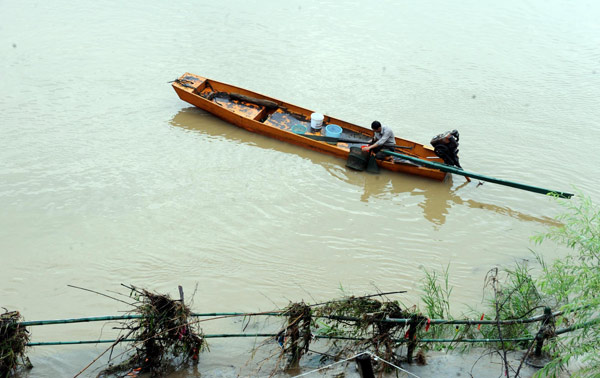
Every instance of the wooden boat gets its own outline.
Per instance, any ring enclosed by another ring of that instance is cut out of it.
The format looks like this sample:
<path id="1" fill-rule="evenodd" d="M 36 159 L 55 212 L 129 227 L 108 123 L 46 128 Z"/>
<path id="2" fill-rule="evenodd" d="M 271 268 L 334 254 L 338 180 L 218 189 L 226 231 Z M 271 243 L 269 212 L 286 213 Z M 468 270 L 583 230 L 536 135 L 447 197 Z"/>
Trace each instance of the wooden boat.
<path id="1" fill-rule="evenodd" d="M 373 130 L 324 115 L 323 131 L 328 124 L 334 124 L 343 128 L 340 138 L 323 138 L 320 131 L 313 131 L 310 126 L 311 115 L 313 111 L 300 107 L 238 87 L 209 79 L 189 73 L 185 73 L 171 84 L 181 99 L 241 128 L 293 144 L 345 159 L 349 156 L 350 148 L 366 144 L 373 136 Z M 377 160 L 379 166 L 390 171 L 407 173 L 442 181 L 447 173 L 439 170 L 425 167 L 401 158 L 395 157 L 389 161 Z M 396 144 L 405 155 L 433 162 L 443 163 L 443 160 L 435 155 L 433 148 L 397 137 Z M 307 130 L 304 134 L 295 132 L 298 128 Z"/>

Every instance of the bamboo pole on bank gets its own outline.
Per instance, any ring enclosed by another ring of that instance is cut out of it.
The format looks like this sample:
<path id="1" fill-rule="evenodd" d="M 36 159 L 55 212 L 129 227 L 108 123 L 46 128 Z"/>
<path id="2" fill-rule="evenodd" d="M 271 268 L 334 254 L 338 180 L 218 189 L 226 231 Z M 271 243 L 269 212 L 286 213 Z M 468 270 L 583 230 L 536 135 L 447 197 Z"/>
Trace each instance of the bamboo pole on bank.
<path id="1" fill-rule="evenodd" d="M 523 338 L 509 338 L 499 339 L 495 338 L 483 339 L 419 339 L 418 342 L 431 343 L 450 343 L 454 342 L 477 343 L 489 343 L 505 341 L 511 341 L 515 342 L 520 341 L 531 341 L 535 340 L 535 337 L 525 337 Z M 63 345 L 95 344 L 108 343 L 113 343 L 117 341 L 116 339 L 104 339 L 102 340 L 87 340 L 65 341 L 33 342 L 28 343 L 27 346 L 40 346 Z M 249 338 L 275 337 L 279 334 L 263 333 L 258 333 L 254 334 L 211 334 L 202 336 L 205 338 Z M 369 340 L 365 338 L 335 336 L 315 335 L 315 338 L 320 339 L 349 340 L 360 341 Z M 410 341 L 409 339 L 395 339 L 392 341 L 399 343 L 406 343 Z M 122 342 L 137 342 L 137 339 L 123 339 Z"/>
<path id="2" fill-rule="evenodd" d="M 524 319 L 494 320 L 455 320 L 437 319 L 429 320 L 429 324 L 446 325 L 472 325 L 487 324 L 504 325 L 530 323 L 540 321 L 546 321 L 562 314 L 563 310 L 552 313 L 549 308 L 545 308 L 544 314 Z M 408 343 L 410 349 L 418 343 L 451 343 L 455 342 L 476 343 L 518 342 L 535 340 L 541 346 L 546 337 L 535 337 L 510 338 L 463 339 L 459 338 L 445 339 L 432 339 L 422 338 L 418 340 L 413 339 L 417 332 L 413 332 L 412 337 L 401 339 L 393 339 L 397 343 Z M 20 322 L 20 326 L 31 326 L 55 324 L 62 324 L 86 322 L 124 320 L 141 318 L 141 315 L 128 315 L 79 318 Z M 130 342 L 140 341 L 135 339 L 124 339 L 120 340 L 89 340 L 67 341 L 29 342 L 26 346 L 74 345 L 81 344 L 117 343 L 117 341 Z M 250 313 L 226 312 L 228 313 L 192 313 L 193 317 L 215 317 L 224 318 L 228 317 L 261 315 L 266 316 L 283 316 L 286 312 L 272 312 Z M 254 338 L 265 337 L 275 337 L 279 334 L 263 333 L 253 334 L 212 334 L 202 336 L 206 338 L 237 338 L 250 337 Z M 425 322 L 412 319 L 390 319 L 376 320 L 376 322 L 388 322 L 409 325 L 416 331 L 416 326 Z M 586 323 L 556 330 L 556 335 L 574 331 L 580 328 L 600 322 L 600 317 Z M 368 339 L 352 337 L 315 335 L 316 339 L 357 340 L 361 341 Z M 357 321 L 362 319 L 343 316 L 318 316 L 322 318 L 326 318 L 336 320 Z M 412 354 L 409 349 L 409 360 Z"/>
<path id="3" fill-rule="evenodd" d="M 89 322 L 139 319 L 143 315 L 128 314 L 130 315 L 104 316 L 76 318 L 47 320 L 25 321 L 18 323 L 21 326 L 34 326 L 64 324 Z M 496 321 L 497 320 L 471 320 L 467 319 L 459 320 L 437 319 L 430 319 L 430 324 L 445 325 L 460 325 L 499 324 L 503 325 L 522 324 L 535 322 L 543 320 L 545 315 L 543 314 L 538 316 L 522 319 L 512 319 Z M 268 312 L 254 313 L 232 312 L 215 312 L 211 313 L 192 313 L 191 317 L 227 317 L 250 316 L 284 316 L 286 312 Z M 387 318 L 389 319 L 376 320 L 376 322 L 391 323 L 409 324 L 414 321 L 409 318 Z M 334 320 L 351 321 L 358 321 L 363 319 L 354 317 L 327 315 L 317 317 Z M 563 311 L 552 312 L 552 317 L 562 315 Z"/>
<path id="4" fill-rule="evenodd" d="M 454 342 L 477 343 L 511 342 L 532 341 L 536 339 L 534 335 L 533 337 L 511 338 L 460 339 L 455 338 L 433 339 L 424 338 L 418 339 L 419 342 L 430 343 L 450 343 Z M 99 340 L 60 341 L 38 342 L 31 342 L 26 345 L 30 346 L 70 345 L 85 344 L 113 343 L 117 339 L 101 339 Z M 275 337 L 279 334 L 269 333 L 243 333 L 239 334 L 210 334 L 202 336 L 205 338 L 244 338 Z M 588 325 L 592 325 L 600 322 L 600 318 L 579 325 L 562 328 L 556 331 L 556 335 L 558 335 L 574 331 Z M 315 338 L 320 339 L 351 340 L 360 341 L 369 339 L 353 337 L 337 336 L 315 335 Z M 393 341 L 399 343 L 406 343 L 410 341 L 409 339 L 394 339 Z M 123 339 L 122 342 L 135 342 L 140 340 L 132 339 Z"/>

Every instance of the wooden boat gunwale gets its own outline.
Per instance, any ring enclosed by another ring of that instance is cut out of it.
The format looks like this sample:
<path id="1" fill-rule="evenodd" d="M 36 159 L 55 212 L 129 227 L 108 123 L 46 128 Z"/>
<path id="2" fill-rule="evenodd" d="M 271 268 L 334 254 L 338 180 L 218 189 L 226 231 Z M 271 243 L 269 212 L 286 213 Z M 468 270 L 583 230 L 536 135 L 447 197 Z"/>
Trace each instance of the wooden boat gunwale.
<path id="1" fill-rule="evenodd" d="M 210 113 L 234 125 L 253 132 L 344 159 L 348 157 L 350 147 L 348 143 L 340 143 L 333 145 L 326 142 L 312 139 L 285 129 L 286 125 L 281 124 L 273 125 L 266 123 L 275 114 L 293 115 L 297 122 L 310 122 L 310 116 L 314 111 L 267 96 L 259 93 L 218 81 L 189 73 L 185 73 L 171 84 L 181 99 Z M 445 179 L 446 173 L 438 170 L 415 165 L 405 160 L 408 163 L 398 163 L 377 160 L 379 167 L 392 171 L 408 173 L 441 181 Z M 432 148 L 415 142 L 396 137 L 396 145 L 411 148 L 410 150 L 402 150 L 405 154 L 430 161 L 439 162 L 444 162 L 435 155 Z M 262 106 L 241 101 L 232 101 L 239 109 L 229 103 L 225 104 L 219 100 L 210 99 L 209 93 L 214 93 L 216 98 L 222 93 L 233 93 L 276 104 L 276 108 L 272 109 Z M 324 115 L 323 127 L 328 124 L 336 124 L 342 127 L 345 133 L 353 133 L 365 138 L 372 138 L 373 130 L 335 118 L 328 115 Z M 224 105 L 233 106 L 229 109 Z M 285 108 L 285 112 L 279 110 Z"/>

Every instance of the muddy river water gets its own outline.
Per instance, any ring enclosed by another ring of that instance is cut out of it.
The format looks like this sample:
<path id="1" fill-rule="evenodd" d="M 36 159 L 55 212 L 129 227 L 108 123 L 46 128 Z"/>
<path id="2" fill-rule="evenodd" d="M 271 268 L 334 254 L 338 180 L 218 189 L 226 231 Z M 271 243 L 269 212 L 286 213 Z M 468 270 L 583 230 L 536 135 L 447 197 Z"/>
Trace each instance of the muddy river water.
<path id="1" fill-rule="evenodd" d="M 600 4 L 592 1 L 384 1 L 315 2 L 311 1 L 127 1 L 3 1 L 0 7 L 0 306 L 19 311 L 29 320 L 117 314 L 128 309 L 125 304 L 66 285 L 124 293 L 122 282 L 177 296 L 177 285 L 182 285 L 190 297 L 197 285 L 193 308 L 197 312 L 269 310 L 299 300 L 315 302 L 343 295 L 407 289 L 408 293 L 395 297 L 410 305 L 418 303 L 424 268 L 440 270 L 449 265 L 452 305 L 458 313 L 469 306 L 481 306 L 483 280 L 489 269 L 532 258 L 530 247 L 552 260 L 565 254 L 564 248 L 550 243 L 534 246 L 528 238 L 547 229 L 563 208 L 550 198 L 516 189 L 454 177 L 443 183 L 385 171 L 376 176 L 347 170 L 341 160 L 243 131 L 179 100 L 168 83 L 186 71 L 226 82 L 364 126 L 376 119 L 392 127 L 396 135 L 423 143 L 445 130 L 459 129 L 461 163 L 466 170 L 557 190 L 579 190 L 598 201 L 600 121 Z M 75 375 L 106 346 L 40 346 L 31 350 L 32 377 Z M 201 364 L 223 374 L 252 375 L 240 362 L 248 359 L 248 343 L 216 340 L 210 353 L 201 357 Z M 32 327 L 32 341 L 108 339 L 115 333 L 110 326 L 87 325 Z M 241 324 L 232 321 L 206 326 L 209 332 L 239 331 Z"/>

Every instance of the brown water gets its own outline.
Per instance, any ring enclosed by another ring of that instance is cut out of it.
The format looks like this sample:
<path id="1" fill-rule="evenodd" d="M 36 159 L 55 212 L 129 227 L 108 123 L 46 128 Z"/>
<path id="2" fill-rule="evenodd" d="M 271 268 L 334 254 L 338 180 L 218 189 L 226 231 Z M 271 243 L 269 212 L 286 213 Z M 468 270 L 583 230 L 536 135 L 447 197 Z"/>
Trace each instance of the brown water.
<path id="1" fill-rule="evenodd" d="M 179 283 L 190 295 L 198 283 L 194 311 L 258 311 L 284 306 L 290 301 L 328 299 L 345 293 L 358 295 L 381 290 L 409 290 L 397 298 L 410 305 L 418 301 L 422 268 L 439 270 L 449 264 L 455 311 L 481 304 L 482 281 L 488 269 L 531 258 L 529 237 L 546 229 L 562 207 L 540 195 L 487 183 L 481 186 L 457 176 L 444 183 L 384 172 L 377 176 L 348 171 L 343 161 L 240 130 L 180 101 L 167 82 L 187 71 L 243 87 L 364 126 L 377 119 L 391 126 L 398 136 L 424 143 L 440 132 L 456 128 L 461 132 L 461 163 L 466 170 L 557 190 L 572 191 L 575 186 L 598 201 L 600 92 L 600 6 L 594 2 L 532 1 L 485 2 L 467 1 L 451 5 L 443 1 L 409 2 L 221 2 L 46 2 L 5 0 L 0 3 L 0 270 L 0 306 L 21 311 L 28 320 L 115 314 L 128 308 L 120 302 L 66 286 L 70 284 L 105 292 L 121 290 L 122 282 L 176 295 Z M 74 375 L 106 347 L 34 347 L 32 377 Z M 247 360 L 247 342 L 215 341 L 200 363 L 224 374 L 250 374 L 239 360 Z M 33 327 L 33 341 L 109 338 L 115 333 L 106 325 Z M 534 248 L 552 260 L 566 251 L 550 243 Z M 239 322 L 206 327 L 214 332 L 239 331 Z"/>

